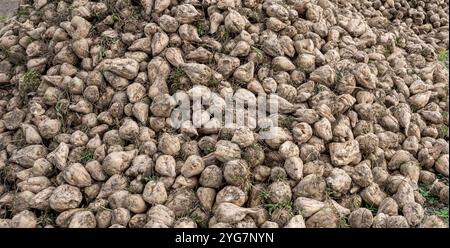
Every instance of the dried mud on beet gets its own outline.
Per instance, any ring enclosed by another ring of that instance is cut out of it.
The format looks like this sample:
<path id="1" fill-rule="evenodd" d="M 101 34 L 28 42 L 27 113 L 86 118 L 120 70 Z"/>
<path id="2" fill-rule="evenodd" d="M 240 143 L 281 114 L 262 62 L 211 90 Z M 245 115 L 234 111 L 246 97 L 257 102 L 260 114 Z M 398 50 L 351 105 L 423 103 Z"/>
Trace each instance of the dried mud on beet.
<path id="1" fill-rule="evenodd" d="M 449 13 L 448 0 L 349 0 L 102 0 L 32 1 L 22 0 L 16 14 L 0 17 L 0 227 L 95 227 L 102 228 L 225 227 L 298 228 L 328 227 L 347 228 L 448 227 L 449 185 L 448 81 Z M 213 107 L 220 110 L 225 97 L 231 94 L 241 99 L 248 99 L 263 93 L 277 95 L 278 106 L 276 136 L 269 139 L 260 138 L 258 127 L 222 127 L 210 114 Z M 180 128 L 173 128 L 170 119 L 176 106 L 175 92 L 184 92 L 191 98 L 199 92 L 210 101 L 200 119 L 203 126 L 199 128 L 189 121 L 183 122 Z"/>

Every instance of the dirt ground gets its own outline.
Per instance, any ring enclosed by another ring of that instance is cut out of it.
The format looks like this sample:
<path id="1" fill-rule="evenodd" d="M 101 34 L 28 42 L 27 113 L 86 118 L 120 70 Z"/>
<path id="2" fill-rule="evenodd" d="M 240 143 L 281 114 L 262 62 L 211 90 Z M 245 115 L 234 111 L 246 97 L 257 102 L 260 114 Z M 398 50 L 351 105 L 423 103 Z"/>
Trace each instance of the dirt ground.
<path id="1" fill-rule="evenodd" d="M 0 28 L 3 27 L 3 21 L 9 17 L 13 16 L 17 11 L 18 5 L 19 5 L 19 1 L 17 0 L 0 0 Z"/>

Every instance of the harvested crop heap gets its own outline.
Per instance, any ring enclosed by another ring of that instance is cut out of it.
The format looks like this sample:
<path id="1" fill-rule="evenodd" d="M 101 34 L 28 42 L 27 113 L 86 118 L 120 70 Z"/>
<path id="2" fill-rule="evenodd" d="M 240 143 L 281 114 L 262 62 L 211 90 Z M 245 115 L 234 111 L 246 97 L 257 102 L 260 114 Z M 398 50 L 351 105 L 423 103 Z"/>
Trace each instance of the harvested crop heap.
<path id="1" fill-rule="evenodd" d="M 36 0 L 22 2 L 17 15 L 4 22 L 0 38 L 0 227 L 355 227 L 448 227 L 449 177 L 448 109 L 448 51 L 449 39 L 448 0 L 194 0 L 90 0 L 58 1 Z M 168 121 L 175 104 L 172 93 L 191 90 L 196 85 L 202 85 L 223 96 L 235 92 L 242 97 L 260 93 L 276 93 L 280 100 L 278 137 L 263 140 L 250 128 L 218 128 L 206 115 L 203 128 L 196 128 L 187 122 L 181 129 L 172 129 Z"/>

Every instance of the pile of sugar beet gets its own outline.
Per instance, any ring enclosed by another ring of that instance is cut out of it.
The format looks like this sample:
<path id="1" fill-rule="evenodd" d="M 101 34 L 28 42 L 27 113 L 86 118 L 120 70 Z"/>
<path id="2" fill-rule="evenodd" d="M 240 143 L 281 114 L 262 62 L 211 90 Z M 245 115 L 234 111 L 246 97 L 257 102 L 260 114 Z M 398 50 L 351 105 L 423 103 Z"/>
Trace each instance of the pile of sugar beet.
<path id="1" fill-rule="evenodd" d="M 448 53 L 449 37 L 448 0 L 117 0 L 22 1 L 17 14 L 3 23 L 0 36 L 0 227 L 120 227 L 141 228 L 183 227 L 216 228 L 349 227 L 353 228 L 448 227 L 449 177 L 448 107 Z M 276 93 L 280 101 L 276 137 L 262 140 L 257 130 L 246 127 L 222 128 L 207 115 L 202 120 L 205 126 L 197 128 L 187 121 L 180 129 L 171 128 L 169 118 L 176 104 L 172 94 L 178 91 L 190 92 L 197 84 L 223 97 L 229 93 L 242 97 L 264 93 Z"/>

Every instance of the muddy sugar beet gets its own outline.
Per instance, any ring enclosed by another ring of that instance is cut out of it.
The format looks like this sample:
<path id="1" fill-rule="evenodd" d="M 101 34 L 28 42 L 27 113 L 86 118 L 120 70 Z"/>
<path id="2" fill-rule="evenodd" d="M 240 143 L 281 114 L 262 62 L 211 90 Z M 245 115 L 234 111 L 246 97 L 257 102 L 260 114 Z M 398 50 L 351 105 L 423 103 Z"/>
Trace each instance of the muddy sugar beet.
<path id="1" fill-rule="evenodd" d="M 69 1 L 23 0 L 16 16 L 1 21 L 0 30 L 0 227 L 31 228 L 124 228 L 214 228 L 312 228 L 317 227 L 350 228 L 448 227 L 449 170 L 448 115 L 448 56 L 449 38 L 448 1 L 439 0 L 419 1 L 394 0 L 358 1 L 321 0 L 213 0 Z M 228 108 L 227 103 L 246 102 L 241 108 Z M 230 123 L 218 117 L 218 113 L 231 116 Z M 263 104 L 251 104 L 250 100 L 262 97 Z M 188 117 L 176 123 L 176 117 Z"/>

